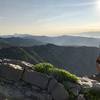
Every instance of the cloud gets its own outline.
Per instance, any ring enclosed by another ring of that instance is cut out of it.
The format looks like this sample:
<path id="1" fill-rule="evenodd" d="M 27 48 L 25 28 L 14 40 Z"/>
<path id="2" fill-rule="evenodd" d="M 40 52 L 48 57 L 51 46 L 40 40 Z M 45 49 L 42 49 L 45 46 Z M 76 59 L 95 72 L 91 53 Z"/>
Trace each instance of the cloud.
<path id="1" fill-rule="evenodd" d="M 44 17 L 44 18 L 43 18 L 42 19 L 40 18 L 40 19 L 38 19 L 35 21 L 36 23 L 47 23 L 47 22 L 52 22 L 53 21 L 53 22 L 57 20 L 57 21 L 59 22 L 60 20 L 64 20 L 66 18 L 70 17 L 71 18 L 72 17 L 78 16 L 81 12 L 78 11 L 75 11 L 75 12 L 64 12 L 64 13 L 60 13 L 60 14 L 54 16 L 48 17 L 47 18 Z M 59 21 L 58 21 L 59 20 Z"/>
<path id="2" fill-rule="evenodd" d="M 0 16 L 0 21 L 7 19 L 6 17 Z"/>
<path id="3" fill-rule="evenodd" d="M 0 20 L 2 20 L 4 18 L 0 16 Z"/>
<path id="4" fill-rule="evenodd" d="M 78 2 L 74 2 L 76 3 L 70 2 L 71 3 L 63 2 L 62 4 L 56 3 L 58 4 L 44 4 L 44 7 L 52 7 L 50 8 L 55 7 L 76 7 L 89 6 L 97 4 L 96 3 L 96 1 L 93 1 L 89 2 L 80 2 L 82 3 Z M 34 7 L 42 7 L 40 6 L 42 4 L 40 4 L 38 5 L 34 5 Z"/>
<path id="5" fill-rule="evenodd" d="M 96 4 L 96 2 L 86 2 L 82 3 L 70 3 L 63 5 L 58 5 L 61 7 L 79 7 L 84 6 L 88 6 Z"/>

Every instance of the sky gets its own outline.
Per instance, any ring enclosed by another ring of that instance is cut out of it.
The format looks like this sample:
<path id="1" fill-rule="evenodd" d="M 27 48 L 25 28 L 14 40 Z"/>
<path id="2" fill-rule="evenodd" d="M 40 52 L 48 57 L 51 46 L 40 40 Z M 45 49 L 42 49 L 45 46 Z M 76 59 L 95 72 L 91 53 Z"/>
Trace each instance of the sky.
<path id="1" fill-rule="evenodd" d="M 43 35 L 62 35 L 79 34 L 85 32 L 99 32 L 100 30 L 100 0 L 0 0 L 0 34 L 12 34 L 19 33 L 24 34 Z"/>

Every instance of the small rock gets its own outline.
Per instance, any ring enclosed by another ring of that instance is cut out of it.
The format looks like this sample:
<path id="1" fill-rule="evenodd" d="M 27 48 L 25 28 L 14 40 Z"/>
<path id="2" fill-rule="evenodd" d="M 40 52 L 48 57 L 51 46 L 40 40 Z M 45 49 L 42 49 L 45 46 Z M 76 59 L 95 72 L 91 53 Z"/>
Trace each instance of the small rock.
<path id="1" fill-rule="evenodd" d="M 40 91 L 41 89 L 40 88 L 33 85 L 32 86 L 32 90 Z"/>
<path id="2" fill-rule="evenodd" d="M 32 95 L 32 91 L 26 91 L 25 94 L 26 96 L 30 97 Z"/>
<path id="3" fill-rule="evenodd" d="M 80 94 L 77 99 L 78 100 L 86 100 L 83 94 Z"/>

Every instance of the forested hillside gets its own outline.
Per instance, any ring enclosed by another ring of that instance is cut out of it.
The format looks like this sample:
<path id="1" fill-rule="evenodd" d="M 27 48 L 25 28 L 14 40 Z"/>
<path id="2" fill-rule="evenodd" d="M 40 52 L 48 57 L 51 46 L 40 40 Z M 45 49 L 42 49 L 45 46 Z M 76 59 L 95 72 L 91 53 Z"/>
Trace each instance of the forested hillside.
<path id="1" fill-rule="evenodd" d="M 64 46 L 58 46 L 50 44 L 46 44 L 48 45 L 35 46 L 31 47 L 12 47 L 0 49 L 0 57 L 3 58 L 18 59 L 28 61 L 32 63 L 36 63 L 34 64 L 41 62 L 49 62 L 55 65 L 55 66 L 59 66 L 61 68 L 67 69 L 69 71 L 78 75 L 89 75 L 96 72 L 95 63 L 96 57 L 98 56 L 99 52 L 99 48 L 93 47 L 72 47 L 68 46 L 70 47 Z"/>

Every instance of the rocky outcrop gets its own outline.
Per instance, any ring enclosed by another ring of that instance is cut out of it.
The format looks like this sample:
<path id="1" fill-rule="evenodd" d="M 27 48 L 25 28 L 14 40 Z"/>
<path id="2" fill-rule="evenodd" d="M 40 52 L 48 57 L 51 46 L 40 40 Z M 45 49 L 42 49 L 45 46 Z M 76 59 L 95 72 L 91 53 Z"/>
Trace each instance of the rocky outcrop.
<path id="1" fill-rule="evenodd" d="M 98 81 L 91 79 L 87 77 L 79 77 L 80 80 L 76 83 L 71 81 L 64 81 L 63 83 L 59 83 L 57 80 L 52 77 L 42 73 L 34 71 L 33 65 L 23 61 L 16 60 L 2 59 L 4 60 L 0 60 L 0 100 L 6 100 L 4 99 L 11 100 L 92 100 L 89 98 L 87 98 L 85 94 L 90 90 L 97 91 L 100 93 L 100 84 Z"/>
<path id="2" fill-rule="evenodd" d="M 68 92 L 67 92 L 62 84 L 58 83 L 55 79 L 48 76 L 44 74 L 34 71 L 31 64 L 29 64 L 26 62 L 13 60 L 5 59 L 4 60 L 0 60 L 1 64 L 0 62 L 0 94 L 4 95 L 1 97 L 4 99 L 0 99 L 0 100 L 4 100 L 6 97 L 9 100 L 27 100 L 27 99 L 30 100 L 68 100 L 69 96 Z"/>
<path id="3" fill-rule="evenodd" d="M 79 84 L 83 87 L 83 88 L 96 90 L 100 91 L 100 82 L 99 82 L 96 80 L 91 79 L 87 77 L 81 77 L 80 80 Z"/>
<path id="4" fill-rule="evenodd" d="M 32 70 L 26 70 L 24 73 L 24 74 L 22 78 L 22 80 L 26 82 L 36 86 L 44 90 L 46 89 L 49 81 L 49 77 L 48 76 L 38 72 L 36 72 Z"/>

